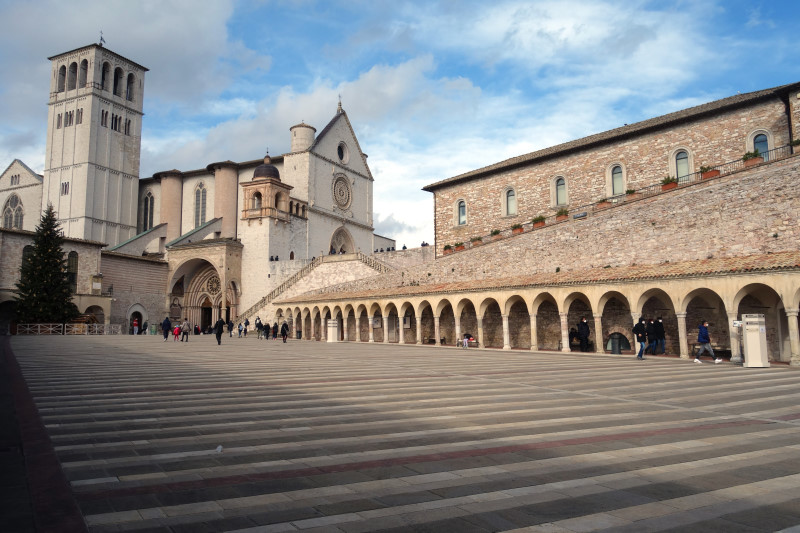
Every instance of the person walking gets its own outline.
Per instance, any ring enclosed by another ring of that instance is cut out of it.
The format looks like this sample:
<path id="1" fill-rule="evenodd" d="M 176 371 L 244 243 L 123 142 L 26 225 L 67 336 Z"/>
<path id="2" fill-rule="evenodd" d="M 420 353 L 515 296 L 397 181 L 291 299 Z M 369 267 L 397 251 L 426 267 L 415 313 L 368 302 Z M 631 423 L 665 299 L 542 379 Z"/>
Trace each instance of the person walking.
<path id="1" fill-rule="evenodd" d="M 164 342 L 166 342 L 172 329 L 171 321 L 170 321 L 168 316 L 167 315 L 162 323 L 162 330 L 164 338 Z"/>
<path id="2" fill-rule="evenodd" d="M 181 336 L 181 342 L 188 342 L 189 338 L 190 329 L 190 325 L 188 321 L 188 318 L 185 317 L 182 325 L 181 328 L 182 335 Z"/>
<path id="3" fill-rule="evenodd" d="M 655 336 L 656 340 L 656 352 L 663 354 L 665 354 L 665 330 L 662 317 L 658 317 L 654 325 Z"/>
<path id="4" fill-rule="evenodd" d="M 273 325 L 272 332 L 272 338 L 273 340 L 277 340 L 278 330 L 278 325 L 276 321 Z M 266 333 L 269 334 L 269 327 L 267 323 L 266 328 Z"/>
<path id="5" fill-rule="evenodd" d="M 589 352 L 589 342 L 590 330 L 587 319 L 584 315 L 578 324 L 577 329 L 577 333 L 578 339 L 580 343 L 580 352 Z"/>
<path id="6" fill-rule="evenodd" d="M 255 320 L 255 326 L 257 333 L 257 339 L 261 340 L 263 333 L 263 325 L 260 319 L 261 318 L 257 316 Z"/>
<path id="7" fill-rule="evenodd" d="M 468 349 L 468 347 L 471 336 L 469 333 L 465 333 L 464 335 L 463 342 L 463 347 L 464 349 Z"/>
<path id="8" fill-rule="evenodd" d="M 282 323 L 280 331 L 283 342 L 284 344 L 285 342 L 286 344 L 289 331 L 288 322 L 284 322 Z"/>
<path id="9" fill-rule="evenodd" d="M 646 345 L 647 335 L 645 320 L 644 318 L 641 318 L 638 324 L 634 325 L 633 332 L 635 337 L 635 341 L 639 344 L 639 351 L 637 357 L 638 360 L 644 360 L 643 354 Z"/>
<path id="10" fill-rule="evenodd" d="M 133 323 L 133 335 L 138 335 L 139 326 L 139 322 L 137 318 L 134 318 Z"/>
<path id="11" fill-rule="evenodd" d="M 708 330 L 709 323 L 705 319 L 698 325 L 698 337 L 697 341 L 699 345 L 699 349 L 694 360 L 695 363 L 702 363 L 700 357 L 704 351 L 708 351 L 714 361 L 715 365 L 721 363 L 722 359 L 715 356 L 713 349 L 710 342 L 710 338 Z"/>
<path id="12" fill-rule="evenodd" d="M 244 331 L 244 337 L 248 336 L 247 335 L 248 328 L 250 324 L 249 320 L 250 319 L 246 318 L 244 324 L 244 328 L 243 333 Z"/>
<path id="13" fill-rule="evenodd" d="M 229 337 L 233 338 L 232 337 L 232 333 L 234 328 L 234 324 L 230 317 L 227 323 L 227 324 L 229 335 Z"/>
<path id="14" fill-rule="evenodd" d="M 225 321 L 221 318 L 215 323 L 214 330 L 218 344 L 221 345 L 221 338 L 225 328 Z"/>
<path id="15" fill-rule="evenodd" d="M 655 355 L 656 351 L 656 343 L 657 345 L 656 336 L 655 322 L 652 318 L 647 321 L 646 327 L 646 331 L 648 342 L 648 348 L 646 349 L 651 355 Z"/>

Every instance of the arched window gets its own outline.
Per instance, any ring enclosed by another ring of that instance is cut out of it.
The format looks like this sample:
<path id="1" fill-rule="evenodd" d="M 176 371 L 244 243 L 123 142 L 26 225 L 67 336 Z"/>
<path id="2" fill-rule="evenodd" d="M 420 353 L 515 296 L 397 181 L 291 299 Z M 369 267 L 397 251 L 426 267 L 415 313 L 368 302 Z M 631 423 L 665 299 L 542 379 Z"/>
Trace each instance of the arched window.
<path id="1" fill-rule="evenodd" d="M 567 204 L 567 199 L 566 182 L 563 177 L 558 177 L 555 182 L 555 201 L 556 205 L 561 206 Z"/>
<path id="2" fill-rule="evenodd" d="M 126 94 L 126 98 L 129 102 L 133 100 L 134 87 L 135 81 L 135 77 L 133 73 L 129 73 L 127 77 Z"/>
<path id="3" fill-rule="evenodd" d="M 290 260 L 294 260 L 295 256 L 294 258 L 294 253 L 292 250 L 290 253 Z"/>
<path id="4" fill-rule="evenodd" d="M 457 203 L 457 225 L 466 225 L 466 202 L 462 200 Z"/>
<path id="5" fill-rule="evenodd" d="M 146 231 L 153 228 L 154 210 L 154 198 L 151 192 L 149 190 L 144 198 L 143 207 L 143 225 L 142 230 Z"/>
<path id="6" fill-rule="evenodd" d="M 66 83 L 66 66 L 62 65 L 59 69 L 58 79 L 57 84 L 57 92 L 64 92 Z"/>
<path id="7" fill-rule="evenodd" d="M 612 170 L 612 176 L 611 180 L 612 182 L 612 196 L 619 195 L 624 193 L 623 173 L 621 165 L 615 165 Z"/>
<path id="8" fill-rule="evenodd" d="M 685 150 L 681 150 L 676 153 L 675 158 L 675 162 L 676 178 L 680 179 L 689 175 L 689 158 L 688 154 Z"/>
<path id="9" fill-rule="evenodd" d="M 753 139 L 753 145 L 754 151 L 758 151 L 759 153 L 766 161 L 768 157 L 767 152 L 769 151 L 768 140 L 767 135 L 763 133 L 758 133 Z"/>
<path id="10" fill-rule="evenodd" d="M 261 209 L 262 207 L 262 196 L 260 192 L 256 192 L 253 194 L 252 201 L 252 209 Z"/>
<path id="11" fill-rule="evenodd" d="M 207 191 L 205 188 L 203 183 L 200 183 L 195 190 L 195 227 L 198 227 L 206 222 L 206 207 Z"/>
<path id="12" fill-rule="evenodd" d="M 78 252 L 72 251 L 68 254 L 67 267 L 67 278 L 70 285 L 70 289 L 73 294 L 77 293 L 77 286 L 78 264 Z"/>
<path id="13" fill-rule="evenodd" d="M 114 72 L 113 87 L 113 94 L 117 96 L 122 96 L 122 84 L 124 75 L 123 70 L 119 67 L 117 67 Z"/>
<path id="14" fill-rule="evenodd" d="M 7 200 L 3 208 L 3 227 L 10 229 L 22 229 L 23 219 L 23 209 L 22 204 L 19 198 L 16 194 L 12 194 Z"/>
<path id="15" fill-rule="evenodd" d="M 274 200 L 274 205 L 277 210 L 284 210 L 283 207 L 281 199 L 281 195 L 280 193 L 276 193 Z"/>
<path id="16" fill-rule="evenodd" d="M 67 90 L 72 90 L 76 89 L 78 68 L 77 64 L 78 63 L 74 62 L 70 64 L 67 85 Z"/>
<path id="17" fill-rule="evenodd" d="M 85 59 L 81 61 L 79 74 L 78 79 L 78 87 L 82 88 L 86 86 L 88 73 L 88 61 Z"/>
<path id="18" fill-rule="evenodd" d="M 104 62 L 102 67 L 101 74 L 101 90 L 108 90 L 108 85 L 110 74 L 110 65 L 108 62 Z"/>
<path id="19" fill-rule="evenodd" d="M 508 189 L 505 194 L 505 216 L 513 216 L 517 214 L 517 201 L 515 191 L 514 189 Z"/>

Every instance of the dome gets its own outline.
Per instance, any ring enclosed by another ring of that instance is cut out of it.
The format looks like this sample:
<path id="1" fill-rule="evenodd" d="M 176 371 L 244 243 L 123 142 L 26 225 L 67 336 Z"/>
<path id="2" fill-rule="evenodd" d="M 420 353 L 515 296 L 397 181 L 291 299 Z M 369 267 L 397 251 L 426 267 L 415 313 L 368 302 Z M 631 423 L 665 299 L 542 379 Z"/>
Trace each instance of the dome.
<path id="1" fill-rule="evenodd" d="M 264 159 L 264 163 L 258 166 L 254 169 L 253 176 L 253 180 L 274 178 L 275 179 L 280 180 L 280 175 L 278 169 L 274 165 L 270 164 L 271 161 L 268 153 Z"/>

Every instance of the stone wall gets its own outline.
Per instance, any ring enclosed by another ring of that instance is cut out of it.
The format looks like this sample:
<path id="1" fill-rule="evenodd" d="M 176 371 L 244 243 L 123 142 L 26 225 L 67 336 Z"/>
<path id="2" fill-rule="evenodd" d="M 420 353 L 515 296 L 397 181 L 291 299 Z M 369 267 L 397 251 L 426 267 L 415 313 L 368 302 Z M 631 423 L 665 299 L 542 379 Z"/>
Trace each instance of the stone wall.
<path id="1" fill-rule="evenodd" d="M 429 262 L 435 260 L 435 249 L 431 246 L 420 247 L 381 253 L 380 252 L 372 254 L 374 258 L 383 263 L 398 269 L 402 269 Z"/>
<path id="2" fill-rule="evenodd" d="M 573 210 L 611 195 L 610 170 L 613 165 L 622 165 L 624 189 L 636 189 L 659 184 L 666 175 L 675 176 L 674 155 L 680 148 L 688 152 L 690 172 L 697 172 L 701 166 L 713 166 L 740 159 L 745 152 L 752 150 L 752 133 L 757 130 L 765 131 L 770 137 L 770 148 L 786 145 L 791 141 L 784 102 L 777 98 L 742 108 L 651 132 L 611 141 L 570 154 L 543 160 L 435 190 L 435 224 L 437 253 L 441 255 L 444 245 L 469 241 L 471 237 L 488 235 L 492 229 L 506 229 L 514 224 L 530 222 L 533 217 L 554 215 L 560 206 Z M 504 193 L 510 187 L 514 188 L 518 206 L 516 216 L 504 216 Z M 558 176 L 566 179 L 567 205 L 555 206 L 554 183 Z M 456 218 L 456 205 L 464 199 L 467 209 L 467 224 L 458 226 Z"/>
<path id="3" fill-rule="evenodd" d="M 137 304 L 144 308 L 143 321 L 147 321 L 151 324 L 157 324 L 168 314 L 167 303 L 165 296 L 165 287 L 167 287 L 168 263 L 164 261 L 122 255 L 104 251 L 101 255 L 101 267 L 103 275 L 103 292 L 107 293 L 113 285 L 110 323 L 115 324 L 127 324 L 130 310 L 133 306 Z"/>

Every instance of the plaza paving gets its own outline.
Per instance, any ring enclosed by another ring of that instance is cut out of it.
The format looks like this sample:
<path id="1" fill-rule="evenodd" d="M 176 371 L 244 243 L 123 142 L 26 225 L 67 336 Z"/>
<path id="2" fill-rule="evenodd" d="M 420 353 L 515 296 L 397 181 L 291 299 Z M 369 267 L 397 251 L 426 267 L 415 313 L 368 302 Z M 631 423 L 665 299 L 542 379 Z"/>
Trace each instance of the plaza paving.
<path id="1" fill-rule="evenodd" d="M 177 532 L 390 531 L 471 532 L 504 531 L 580 532 L 585 531 L 800 531 L 800 372 L 794 368 L 746 369 L 728 364 L 697 364 L 672 358 L 650 358 L 642 362 L 625 357 L 301 341 L 279 342 L 225 337 L 219 347 L 211 336 L 192 336 L 190 343 L 162 342 L 159 337 L 15 337 L 9 342 L 54 450 L 50 462 L 29 419 L 21 430 L 23 447 L 35 445 L 43 458 L 27 468 L 35 513 L 64 509 L 63 524 L 69 524 L 71 500 L 91 532 L 130 531 Z M 41 473 L 54 465 L 59 461 L 65 477 Z M 50 484 L 51 505 L 39 495 L 42 484 Z M 27 411 L 17 393 L 18 415 L 24 419 Z"/>

